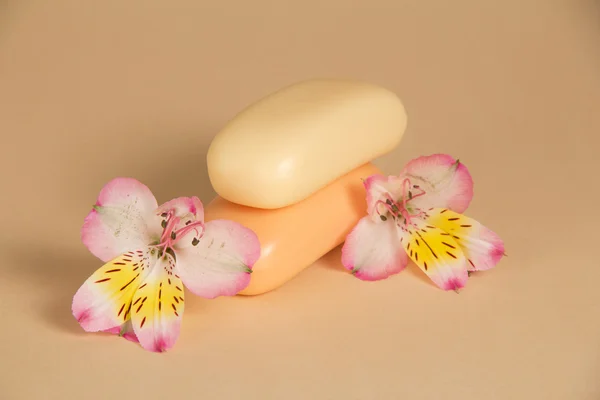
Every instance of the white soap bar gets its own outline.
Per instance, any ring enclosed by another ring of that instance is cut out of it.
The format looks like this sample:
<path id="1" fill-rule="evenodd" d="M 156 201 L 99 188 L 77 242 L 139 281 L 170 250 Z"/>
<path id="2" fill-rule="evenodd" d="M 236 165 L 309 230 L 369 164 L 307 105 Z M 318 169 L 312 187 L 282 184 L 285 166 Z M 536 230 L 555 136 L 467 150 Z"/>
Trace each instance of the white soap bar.
<path id="1" fill-rule="evenodd" d="M 207 159 L 209 177 L 213 187 L 220 196 L 233 203 L 262 209 L 276 209 L 297 203 L 352 170 L 394 149 L 399 143 L 406 128 L 407 119 L 405 109 L 399 98 L 389 90 L 374 85 L 361 82 L 336 80 L 311 80 L 289 86 L 258 101 L 235 116 L 213 140 L 209 148 Z"/>

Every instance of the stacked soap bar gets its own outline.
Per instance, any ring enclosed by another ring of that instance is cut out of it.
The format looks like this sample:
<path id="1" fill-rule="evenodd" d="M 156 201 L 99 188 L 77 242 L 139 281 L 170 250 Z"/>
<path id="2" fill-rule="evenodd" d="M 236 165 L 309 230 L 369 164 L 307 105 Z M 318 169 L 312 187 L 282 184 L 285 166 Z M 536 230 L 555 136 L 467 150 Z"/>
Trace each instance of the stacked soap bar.
<path id="1" fill-rule="evenodd" d="M 399 144 L 406 127 L 406 111 L 397 95 L 383 88 L 360 82 L 333 80 L 311 80 L 292 85 L 261 99 L 234 117 L 214 139 L 210 146 L 207 157 L 208 171 L 211 182 L 218 195 L 205 209 L 206 220 L 227 219 L 236 221 L 255 231 L 261 243 L 261 259 L 254 265 L 251 283 L 241 294 L 252 295 L 264 293 L 282 285 L 342 242 L 351 229 L 366 212 L 366 199 L 362 180 L 371 175 L 381 173 L 370 161 L 391 151 Z"/>

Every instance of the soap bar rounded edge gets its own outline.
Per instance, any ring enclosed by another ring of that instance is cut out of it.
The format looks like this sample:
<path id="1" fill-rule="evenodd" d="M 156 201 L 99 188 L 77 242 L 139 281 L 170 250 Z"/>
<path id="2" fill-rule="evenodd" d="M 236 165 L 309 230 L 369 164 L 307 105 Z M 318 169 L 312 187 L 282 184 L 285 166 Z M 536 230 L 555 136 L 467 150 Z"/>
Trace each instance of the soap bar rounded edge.
<path id="1" fill-rule="evenodd" d="M 209 179 L 217 194 L 231 202 L 251 207 L 265 209 L 275 209 L 283 207 L 299 202 L 313 194 L 338 178 L 363 164 L 374 160 L 393 151 L 400 143 L 404 135 L 407 125 L 407 119 L 406 110 L 400 98 L 393 92 L 383 87 L 361 81 L 329 80 L 329 82 L 348 84 L 349 91 L 361 91 L 363 87 L 371 89 L 375 95 L 381 98 L 388 98 L 388 108 L 392 109 L 396 106 L 399 113 L 389 119 L 396 125 L 395 134 L 386 133 L 389 139 L 386 144 L 384 139 L 375 144 L 372 150 L 367 150 L 364 156 L 355 158 L 342 168 L 338 169 L 335 174 L 315 184 L 312 188 L 294 196 L 288 196 L 268 195 L 270 190 L 252 187 L 241 190 L 245 183 L 236 182 L 235 174 L 223 172 L 217 164 L 227 164 L 224 157 L 217 157 L 214 153 L 216 148 L 222 151 L 222 146 L 216 145 L 222 140 L 221 133 L 227 132 L 227 127 L 248 109 L 259 107 L 263 101 L 286 91 L 298 86 L 328 80 L 308 80 L 287 86 L 269 95 L 265 96 L 247 107 L 233 118 L 215 137 L 209 148 L 207 156 L 207 163 Z M 275 187 L 286 187 L 285 183 Z M 221 158 L 218 163 L 213 160 Z M 358 89 L 351 85 L 355 85 Z"/>

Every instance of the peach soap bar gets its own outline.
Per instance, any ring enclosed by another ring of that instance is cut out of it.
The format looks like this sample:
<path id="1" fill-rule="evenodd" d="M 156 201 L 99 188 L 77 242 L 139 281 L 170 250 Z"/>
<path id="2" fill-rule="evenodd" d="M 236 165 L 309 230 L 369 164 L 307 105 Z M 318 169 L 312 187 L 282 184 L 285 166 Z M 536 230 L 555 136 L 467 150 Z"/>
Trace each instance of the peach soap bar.
<path id="1" fill-rule="evenodd" d="M 347 173 L 393 150 L 399 143 L 405 131 L 407 120 L 405 110 L 401 101 L 393 92 L 375 85 L 355 81 L 333 80 L 311 80 L 291 85 L 261 99 L 238 114 L 215 136 L 208 150 L 207 159 L 208 174 L 213 187 L 219 196 L 233 203 L 250 207 L 265 209 L 276 209 L 292 205 L 305 199 Z"/>
<path id="2" fill-rule="evenodd" d="M 376 167 L 369 163 L 355 169 L 326 186 L 307 198 L 291 206 L 272 210 L 249 207 L 233 203 L 218 196 L 205 208 L 205 220 L 230 219 L 238 222 L 253 230 L 257 235 L 261 244 L 261 257 L 254 266 L 251 280 L 249 286 L 239 294 L 246 295 L 256 295 L 270 291 L 284 284 L 324 255 L 344 241 L 346 236 L 360 218 L 366 215 L 366 199 L 362 180 L 373 174 L 381 173 Z"/>

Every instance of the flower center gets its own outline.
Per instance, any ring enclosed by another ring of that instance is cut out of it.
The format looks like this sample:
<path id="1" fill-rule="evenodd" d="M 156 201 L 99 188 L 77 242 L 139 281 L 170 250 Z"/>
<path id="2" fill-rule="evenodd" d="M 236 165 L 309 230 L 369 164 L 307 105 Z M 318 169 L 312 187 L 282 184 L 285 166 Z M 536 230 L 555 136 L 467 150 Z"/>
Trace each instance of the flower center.
<path id="1" fill-rule="evenodd" d="M 412 224 L 411 219 L 422 216 L 424 212 L 417 208 L 415 210 L 419 211 L 415 214 L 411 213 L 412 209 L 409 210 L 409 203 L 415 199 L 426 194 L 424 190 L 417 185 L 411 185 L 410 179 L 406 178 L 402 183 L 402 192 L 400 200 L 395 200 L 389 192 L 384 195 L 385 200 L 381 199 L 377 201 L 377 210 L 381 220 L 386 221 L 390 215 L 397 223 Z M 381 209 L 380 205 L 384 207 L 386 211 L 385 213 L 381 213 L 380 209 Z"/>
<path id="2" fill-rule="evenodd" d="M 173 256 L 173 246 L 185 236 L 187 240 L 189 237 L 191 240 L 191 244 L 195 246 L 199 243 L 200 238 L 203 236 L 205 228 L 203 221 L 196 221 L 194 217 L 183 218 L 176 215 L 174 210 L 169 211 L 161 214 L 162 219 L 161 224 L 163 231 L 159 243 L 155 245 L 162 253 L 168 252 Z M 196 233 L 191 236 L 187 236 L 192 231 Z"/>

